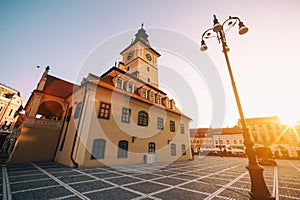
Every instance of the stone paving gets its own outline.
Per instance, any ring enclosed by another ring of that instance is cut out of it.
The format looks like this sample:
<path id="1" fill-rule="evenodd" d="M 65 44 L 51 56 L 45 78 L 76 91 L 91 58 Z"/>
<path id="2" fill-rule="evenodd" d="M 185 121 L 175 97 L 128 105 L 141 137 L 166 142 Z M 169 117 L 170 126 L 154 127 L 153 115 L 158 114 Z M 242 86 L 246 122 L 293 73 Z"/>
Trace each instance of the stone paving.
<path id="1" fill-rule="evenodd" d="M 123 166 L 91 168 L 82 168 L 76 169 L 65 167 L 54 162 L 40 163 L 30 163 L 26 164 L 2 166 L 2 170 L 0 191 L 2 199 L 94 199 L 120 199 L 124 200 L 129 199 L 173 199 L 195 199 L 234 200 L 249 199 L 248 192 L 250 188 L 249 172 L 245 169 L 247 162 L 247 158 L 213 157 L 208 156 L 206 157 L 197 158 L 193 161 Z M 278 166 L 265 166 L 264 175 L 267 185 L 271 193 L 278 199 L 290 200 L 293 199 L 300 199 L 300 160 L 278 160 Z"/>

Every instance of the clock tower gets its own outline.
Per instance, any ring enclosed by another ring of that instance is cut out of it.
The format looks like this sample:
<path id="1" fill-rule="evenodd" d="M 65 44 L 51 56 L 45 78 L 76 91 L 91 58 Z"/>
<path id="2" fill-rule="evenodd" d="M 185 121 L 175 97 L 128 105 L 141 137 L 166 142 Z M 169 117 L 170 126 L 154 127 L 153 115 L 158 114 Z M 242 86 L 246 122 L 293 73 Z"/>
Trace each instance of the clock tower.
<path id="1" fill-rule="evenodd" d="M 119 65 L 119 68 L 147 83 L 157 88 L 158 88 L 158 71 L 157 60 L 160 55 L 158 52 L 151 48 L 148 38 L 148 36 L 142 24 L 141 28 L 138 31 L 135 35 L 135 38 L 130 45 L 121 52 L 123 65 Z"/>

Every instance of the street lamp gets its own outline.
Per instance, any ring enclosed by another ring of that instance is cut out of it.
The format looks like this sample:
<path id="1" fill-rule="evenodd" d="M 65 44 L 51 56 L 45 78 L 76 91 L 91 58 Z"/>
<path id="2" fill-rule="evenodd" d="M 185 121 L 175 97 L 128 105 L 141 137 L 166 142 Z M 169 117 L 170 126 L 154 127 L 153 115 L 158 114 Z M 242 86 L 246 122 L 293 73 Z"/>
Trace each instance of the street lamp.
<path id="1" fill-rule="evenodd" d="M 244 144 L 246 148 L 246 153 L 248 157 L 248 166 L 246 167 L 249 172 L 251 181 L 251 186 L 250 199 L 255 200 L 264 200 L 275 199 L 269 191 L 267 187 L 263 176 L 263 172 L 264 168 L 258 164 L 255 152 L 253 148 L 253 142 L 251 141 L 249 132 L 247 128 L 245 120 L 237 90 L 231 68 L 227 52 L 229 51 L 229 47 L 227 45 L 226 41 L 225 32 L 238 23 L 239 27 L 239 34 L 241 35 L 247 33 L 248 29 L 238 17 L 230 17 L 221 25 L 218 21 L 214 14 L 213 27 L 205 31 L 202 35 L 201 46 L 200 50 L 205 52 L 208 48 L 203 39 L 207 39 L 215 37 L 218 39 L 219 43 L 221 42 L 222 46 L 222 50 L 225 56 L 226 61 L 236 101 L 240 117 L 240 121 L 242 125 L 242 128 L 244 140 Z M 224 31 L 225 26 L 229 28 Z"/>

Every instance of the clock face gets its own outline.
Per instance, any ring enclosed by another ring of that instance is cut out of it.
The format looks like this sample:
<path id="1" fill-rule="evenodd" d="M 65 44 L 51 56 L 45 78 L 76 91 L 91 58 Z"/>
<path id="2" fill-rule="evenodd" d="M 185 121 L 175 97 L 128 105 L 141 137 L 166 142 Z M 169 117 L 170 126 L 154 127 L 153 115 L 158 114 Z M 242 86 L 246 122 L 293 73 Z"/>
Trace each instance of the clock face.
<path id="1" fill-rule="evenodd" d="M 131 53 L 127 56 L 127 60 L 130 60 L 132 57 L 132 53 Z"/>
<path id="2" fill-rule="evenodd" d="M 146 57 L 150 62 L 152 59 L 150 54 L 146 54 Z"/>

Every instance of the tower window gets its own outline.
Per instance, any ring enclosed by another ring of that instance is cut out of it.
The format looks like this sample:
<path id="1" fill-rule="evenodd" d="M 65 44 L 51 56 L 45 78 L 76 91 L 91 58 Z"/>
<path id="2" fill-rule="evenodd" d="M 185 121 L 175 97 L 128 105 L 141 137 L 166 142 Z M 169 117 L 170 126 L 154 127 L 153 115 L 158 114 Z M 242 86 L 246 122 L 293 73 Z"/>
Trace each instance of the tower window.
<path id="1" fill-rule="evenodd" d="M 148 78 L 148 82 L 150 83 L 150 78 Z"/>

